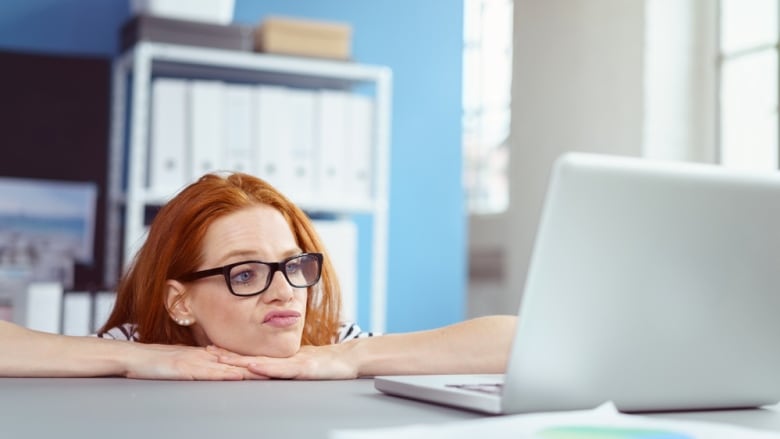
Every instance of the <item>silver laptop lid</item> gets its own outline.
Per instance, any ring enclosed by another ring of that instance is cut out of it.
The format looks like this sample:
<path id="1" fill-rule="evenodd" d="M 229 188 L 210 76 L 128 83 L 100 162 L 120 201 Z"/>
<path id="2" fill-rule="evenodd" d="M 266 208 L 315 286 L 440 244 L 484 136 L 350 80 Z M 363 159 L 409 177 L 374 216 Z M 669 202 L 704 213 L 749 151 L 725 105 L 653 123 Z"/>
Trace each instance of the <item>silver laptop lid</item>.
<path id="1" fill-rule="evenodd" d="M 503 405 L 506 412 L 587 408 L 612 399 L 621 410 L 663 410 L 753 406 L 776 402 L 780 395 L 780 175 L 733 172 L 716 166 L 658 162 L 638 159 L 570 153 L 557 160 L 545 203 L 519 315 L 519 326 L 508 371 Z"/>

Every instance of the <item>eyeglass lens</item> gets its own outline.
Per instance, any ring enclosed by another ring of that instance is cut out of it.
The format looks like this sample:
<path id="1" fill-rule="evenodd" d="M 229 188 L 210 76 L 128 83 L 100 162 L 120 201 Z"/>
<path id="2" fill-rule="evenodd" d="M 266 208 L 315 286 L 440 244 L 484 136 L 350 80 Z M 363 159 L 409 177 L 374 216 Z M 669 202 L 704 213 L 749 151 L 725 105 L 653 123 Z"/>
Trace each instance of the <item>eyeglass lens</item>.
<path id="1" fill-rule="evenodd" d="M 270 285 L 274 271 L 270 265 L 260 262 L 249 262 L 232 267 L 229 274 L 230 284 L 234 294 L 243 295 L 252 295 L 264 290 Z M 286 261 L 281 269 L 290 285 L 294 287 L 308 287 L 317 282 L 320 274 L 320 260 L 314 255 L 302 255 Z"/>

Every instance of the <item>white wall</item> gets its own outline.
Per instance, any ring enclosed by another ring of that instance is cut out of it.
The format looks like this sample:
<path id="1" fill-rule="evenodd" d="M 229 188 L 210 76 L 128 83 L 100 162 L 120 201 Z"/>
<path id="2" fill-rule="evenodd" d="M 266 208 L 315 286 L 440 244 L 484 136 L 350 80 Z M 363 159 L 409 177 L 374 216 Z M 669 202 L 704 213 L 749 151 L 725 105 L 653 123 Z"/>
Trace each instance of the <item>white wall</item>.
<path id="1" fill-rule="evenodd" d="M 644 2 L 640 0 L 518 0 L 516 4 L 514 52 L 512 143 L 510 166 L 510 205 L 508 216 L 512 238 L 507 254 L 507 295 L 497 302 L 499 312 L 515 312 L 518 306 L 552 163 L 562 152 L 574 150 L 632 155 L 641 154 L 643 107 L 642 85 L 643 69 Z"/>
<path id="2" fill-rule="evenodd" d="M 646 0 L 645 63 L 645 110 L 643 155 L 652 158 L 708 162 L 716 162 L 716 137 L 717 85 L 716 77 L 717 41 L 717 15 L 716 2 L 709 0 Z"/>
<path id="3" fill-rule="evenodd" d="M 500 277 L 470 279 L 469 316 L 516 312 L 522 292 L 551 166 L 555 158 L 565 151 L 574 150 L 678 160 L 715 161 L 715 151 L 715 2 L 707 0 L 515 0 L 514 62 L 510 173 L 510 206 L 507 214 L 470 218 L 470 254 L 472 266 L 495 262 L 495 255 L 503 255 L 504 266 Z"/>

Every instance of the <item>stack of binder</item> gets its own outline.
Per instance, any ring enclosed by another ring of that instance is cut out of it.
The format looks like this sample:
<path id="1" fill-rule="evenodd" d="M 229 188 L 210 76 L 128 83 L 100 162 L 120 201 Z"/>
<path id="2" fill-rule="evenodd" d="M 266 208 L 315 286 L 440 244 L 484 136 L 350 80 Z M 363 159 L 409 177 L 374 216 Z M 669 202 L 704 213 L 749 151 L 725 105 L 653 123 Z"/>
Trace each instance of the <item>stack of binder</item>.
<path id="1" fill-rule="evenodd" d="M 250 26 L 235 24 L 219 24 L 163 17 L 145 14 L 139 14 L 124 23 L 120 31 L 120 50 L 123 51 L 142 41 L 216 48 L 232 50 L 252 51 L 254 47 L 254 29 Z"/>
<path id="2" fill-rule="evenodd" d="M 371 203 L 374 150 L 374 102 L 370 97 L 339 90 L 300 89 L 269 85 L 247 85 L 208 80 L 189 80 L 170 78 L 157 78 L 152 85 L 152 116 L 148 186 L 151 192 L 171 194 L 205 173 L 225 170 L 251 173 L 267 180 L 296 202 L 354 206 Z"/>

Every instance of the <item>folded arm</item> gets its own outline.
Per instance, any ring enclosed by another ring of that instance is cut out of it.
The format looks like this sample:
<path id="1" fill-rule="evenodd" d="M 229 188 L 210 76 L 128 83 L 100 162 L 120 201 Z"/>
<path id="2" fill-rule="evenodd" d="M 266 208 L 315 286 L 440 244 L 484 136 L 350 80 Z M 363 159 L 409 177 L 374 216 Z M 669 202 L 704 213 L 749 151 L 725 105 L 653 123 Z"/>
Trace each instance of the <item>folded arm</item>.
<path id="1" fill-rule="evenodd" d="M 323 346 L 305 346 L 295 355 L 289 358 L 243 357 L 212 347 L 208 350 L 220 355 L 220 361 L 237 366 L 245 367 L 259 375 L 274 378 L 301 379 L 347 379 L 367 376 L 384 375 L 468 373 L 501 373 L 505 371 L 517 318 L 513 316 L 490 316 L 473 319 L 436 329 L 402 334 L 394 334 L 351 340 L 343 343 Z"/>
<path id="2" fill-rule="evenodd" d="M 4 352 L 0 357 L 0 377 L 69 377 L 124 376 L 130 378 L 193 380 L 238 380 L 249 374 L 238 368 L 217 362 L 217 356 L 201 348 L 144 344 L 88 337 L 66 336 L 35 331 L 0 320 L 0 349 Z"/>

